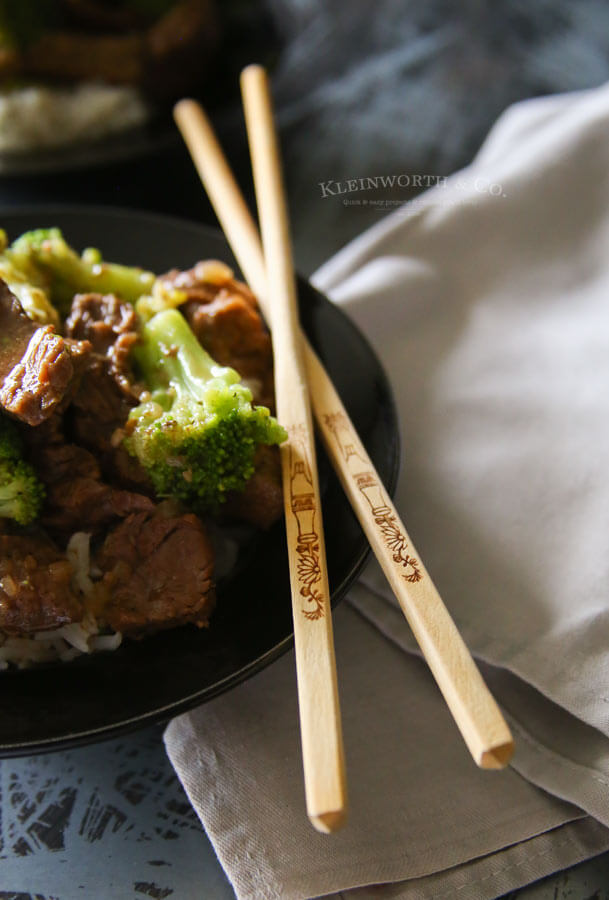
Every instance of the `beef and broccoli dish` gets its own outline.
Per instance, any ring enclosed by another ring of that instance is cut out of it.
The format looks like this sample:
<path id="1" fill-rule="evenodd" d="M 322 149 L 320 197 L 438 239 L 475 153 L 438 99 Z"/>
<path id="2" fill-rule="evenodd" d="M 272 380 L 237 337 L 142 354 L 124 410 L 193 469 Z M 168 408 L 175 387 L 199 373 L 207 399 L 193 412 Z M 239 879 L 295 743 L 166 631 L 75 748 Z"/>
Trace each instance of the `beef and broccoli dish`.
<path id="1" fill-rule="evenodd" d="M 11 242 L 0 234 L 0 666 L 50 660 L 118 646 L 123 636 L 136 638 L 178 625 L 207 626 L 215 604 L 214 532 L 237 523 L 264 530 L 281 516 L 283 507 L 278 447 L 287 435 L 273 416 L 273 371 L 271 341 L 254 296 L 223 262 L 212 260 L 158 274 L 104 260 L 98 250 L 90 248 L 78 253 L 56 228 L 29 231 Z"/>

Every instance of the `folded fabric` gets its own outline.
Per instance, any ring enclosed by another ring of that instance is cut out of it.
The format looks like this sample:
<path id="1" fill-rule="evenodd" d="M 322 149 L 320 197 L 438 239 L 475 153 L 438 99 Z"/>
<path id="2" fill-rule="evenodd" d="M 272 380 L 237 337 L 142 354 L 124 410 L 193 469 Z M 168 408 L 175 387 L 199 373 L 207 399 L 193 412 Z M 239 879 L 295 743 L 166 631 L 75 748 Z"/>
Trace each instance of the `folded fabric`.
<path id="1" fill-rule="evenodd" d="M 518 747 L 511 768 L 498 774 L 478 771 L 469 757 L 377 564 L 371 563 L 334 618 L 351 800 L 350 821 L 341 833 L 327 837 L 314 833 L 304 815 L 293 660 L 290 655 L 241 686 L 167 726 L 166 749 L 240 898 L 305 898 L 358 888 L 353 897 L 432 898 L 460 896 L 485 900 L 609 848 L 609 700 L 604 696 L 609 678 L 609 479 L 606 474 L 609 445 L 609 85 L 596 90 L 528 101 L 505 112 L 471 166 L 404 206 L 348 246 L 318 272 L 313 282 L 346 309 L 373 344 L 392 381 L 401 420 L 404 460 L 395 499 L 409 533 L 514 730 Z"/>

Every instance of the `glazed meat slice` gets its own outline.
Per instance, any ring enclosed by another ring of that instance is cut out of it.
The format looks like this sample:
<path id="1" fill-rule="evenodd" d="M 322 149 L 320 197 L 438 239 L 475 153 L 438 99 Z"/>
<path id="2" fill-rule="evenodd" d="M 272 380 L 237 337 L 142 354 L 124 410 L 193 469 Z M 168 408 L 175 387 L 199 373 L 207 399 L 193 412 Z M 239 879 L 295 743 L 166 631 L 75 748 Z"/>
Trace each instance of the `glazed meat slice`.
<path id="1" fill-rule="evenodd" d="M 81 603 L 71 588 L 72 567 L 64 555 L 48 540 L 36 537 L 8 535 L 0 535 L 0 631 L 9 634 L 24 634 L 56 628 L 64 624 L 81 620 L 83 612 Z"/>
<path id="2" fill-rule="evenodd" d="M 283 514 L 283 498 L 279 452 L 276 447 L 260 446 L 257 451 L 255 472 L 242 492 L 231 493 L 226 500 L 223 512 L 224 518 L 247 522 L 261 529 L 268 529 Z"/>
<path id="3" fill-rule="evenodd" d="M 168 287 L 174 287 L 185 293 L 187 299 L 181 308 L 198 339 L 212 357 L 220 364 L 233 367 L 250 386 L 256 403 L 274 408 L 272 347 L 269 333 L 259 312 L 256 298 L 244 284 L 234 279 L 226 265 L 212 262 L 200 262 L 190 270 L 172 270 L 161 278 Z"/>
<path id="4" fill-rule="evenodd" d="M 95 533 L 102 531 L 110 524 L 135 512 L 151 510 L 153 505 L 149 497 L 139 493 L 115 487 L 103 481 L 98 463 L 89 451 L 74 444 L 63 444 L 46 447 L 37 458 L 40 473 L 46 485 L 46 498 L 41 517 L 42 525 L 65 535 L 83 530 Z"/>
<path id="5" fill-rule="evenodd" d="M 56 334 L 52 325 L 37 326 L 25 314 L 18 300 L 11 292 L 5 282 L 0 280 L 0 334 L 2 338 L 0 346 L 0 406 L 17 418 L 29 425 L 37 426 L 52 414 L 72 387 L 81 371 L 90 347 L 87 341 L 73 341 Z"/>
<path id="6" fill-rule="evenodd" d="M 64 480 L 54 481 L 47 486 L 47 497 L 40 521 L 46 527 L 64 535 L 80 530 L 97 533 L 105 529 L 107 525 L 136 511 L 147 510 L 153 506 L 152 501 L 147 496 L 126 490 L 116 489 L 95 478 L 84 476 L 78 476 Z"/>
<path id="7" fill-rule="evenodd" d="M 212 579 L 213 549 L 200 520 L 193 515 L 166 515 L 158 509 L 153 513 L 138 513 L 130 516 L 110 532 L 96 558 L 96 564 L 103 573 L 103 583 L 109 598 L 102 617 L 113 629 L 135 636 L 187 623 L 205 626 L 214 607 L 214 595 Z"/>
<path id="8" fill-rule="evenodd" d="M 10 340 L 3 340 L 0 344 L 0 376 L 3 380 L 21 359 L 36 328 L 34 324 L 26 315 L 19 301 L 12 293 L 5 282 L 0 279 L 0 335 L 10 335 Z"/>
<path id="9" fill-rule="evenodd" d="M 108 372 L 126 395 L 137 400 L 140 390 L 135 384 L 129 361 L 129 356 L 133 346 L 138 341 L 136 313 L 132 305 L 120 299 L 114 294 L 87 293 L 75 295 L 72 302 L 70 314 L 65 323 L 65 334 L 71 338 L 80 341 L 88 341 L 91 345 L 93 353 L 105 359 Z"/>
<path id="10" fill-rule="evenodd" d="M 104 481 L 98 461 L 89 450 L 65 440 L 60 417 L 56 415 L 36 429 L 23 429 L 22 433 L 30 458 L 34 459 L 37 471 L 45 485 L 46 497 L 40 520 L 42 525 L 66 537 L 75 531 L 101 532 L 120 518 L 124 518 L 135 512 L 152 510 L 153 506 L 151 499 L 140 493 L 116 487 Z"/>
<path id="11" fill-rule="evenodd" d="M 91 361 L 74 396 L 66 417 L 67 428 L 75 441 L 92 451 L 98 460 L 104 477 L 124 488 L 152 494 L 152 487 L 147 474 L 136 458 L 130 455 L 122 446 L 120 438 L 130 410 L 134 404 L 120 389 L 110 374 L 104 360 L 98 358 Z"/>
<path id="12" fill-rule="evenodd" d="M 136 460 L 123 449 L 117 437 L 124 426 L 130 410 L 137 402 L 141 389 L 135 382 L 129 361 L 129 354 L 138 337 L 136 329 L 136 316 L 133 307 L 115 296 L 90 293 L 75 295 L 70 315 L 66 321 L 66 331 L 73 339 L 88 340 L 92 347 L 88 365 L 73 398 L 67 417 L 70 433 L 74 440 L 95 452 L 104 475 L 124 487 L 150 493 L 152 489 L 146 473 Z"/>
<path id="13" fill-rule="evenodd" d="M 115 430 L 123 428 L 131 409 L 135 404 L 124 395 L 110 374 L 103 359 L 92 358 L 72 399 L 72 403 L 66 415 L 69 431 L 76 441 L 90 448 L 103 456 L 113 450 Z"/>

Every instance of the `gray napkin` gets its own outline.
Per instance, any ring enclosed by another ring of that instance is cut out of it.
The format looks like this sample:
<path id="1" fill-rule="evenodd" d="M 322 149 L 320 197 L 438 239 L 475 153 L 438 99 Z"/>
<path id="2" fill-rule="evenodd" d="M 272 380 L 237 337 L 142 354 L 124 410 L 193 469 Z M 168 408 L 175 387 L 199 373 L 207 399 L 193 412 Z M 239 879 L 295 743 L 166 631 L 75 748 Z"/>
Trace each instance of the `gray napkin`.
<path id="1" fill-rule="evenodd" d="M 379 223 L 327 263 L 313 279 L 361 326 L 383 360 L 396 393 L 403 437 L 403 464 L 396 499 L 411 537 L 513 727 L 518 746 L 512 767 L 501 773 L 481 772 L 473 765 L 376 563 L 371 563 L 334 618 L 351 803 L 350 821 L 342 832 L 328 837 L 315 834 L 305 818 L 292 656 L 286 657 L 253 680 L 168 725 L 167 751 L 240 898 L 305 898 L 358 888 L 354 896 L 490 898 L 609 848 L 609 700 L 604 696 L 609 678 L 609 257 L 609 86 L 597 90 L 530 101 L 512 108 L 499 120 L 473 164 Z"/>

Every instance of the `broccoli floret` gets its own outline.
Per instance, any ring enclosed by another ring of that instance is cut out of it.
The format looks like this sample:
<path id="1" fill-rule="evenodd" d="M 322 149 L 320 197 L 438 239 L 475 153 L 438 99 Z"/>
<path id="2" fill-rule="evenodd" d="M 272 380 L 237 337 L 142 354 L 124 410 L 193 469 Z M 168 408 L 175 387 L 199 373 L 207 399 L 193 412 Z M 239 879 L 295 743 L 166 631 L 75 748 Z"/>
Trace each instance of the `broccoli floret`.
<path id="1" fill-rule="evenodd" d="M 254 471 L 254 456 L 259 445 L 279 444 L 288 436 L 266 407 L 252 406 L 252 392 L 240 382 L 240 377 L 234 369 L 218 365 L 203 348 L 179 311 L 171 309 L 158 313 L 142 325 L 140 342 L 134 349 L 134 358 L 151 396 L 131 411 L 127 422 L 125 444 L 129 452 L 138 458 L 147 471 L 158 495 L 178 498 L 195 511 L 217 511 L 229 491 L 242 491 Z"/>
<path id="2" fill-rule="evenodd" d="M 155 275 L 138 267 L 132 267 L 104 261 L 99 251 L 93 248 L 87 249 L 80 255 L 66 242 L 59 228 L 35 229 L 23 234 L 4 251 L 4 255 L 13 262 L 14 267 L 26 275 L 31 283 L 46 289 L 52 301 L 64 315 L 68 310 L 74 294 L 82 292 L 115 293 L 125 301 L 133 303 L 142 295 L 150 293 L 155 280 Z"/>
<path id="3" fill-rule="evenodd" d="M 60 318 L 58 312 L 53 306 L 44 287 L 37 283 L 32 283 L 32 273 L 25 274 L 16 264 L 12 254 L 8 247 L 8 237 L 4 230 L 0 228 L 0 278 L 5 281 L 10 290 L 19 300 L 24 311 L 29 318 L 40 324 L 52 324 L 57 327 L 60 323 Z"/>
<path id="4" fill-rule="evenodd" d="M 45 494 L 44 488 L 33 467 L 24 459 L 21 441 L 14 425 L 4 416 L 0 416 L 0 518 L 10 518 L 22 525 L 27 525 L 37 518 L 41 509 Z"/>

